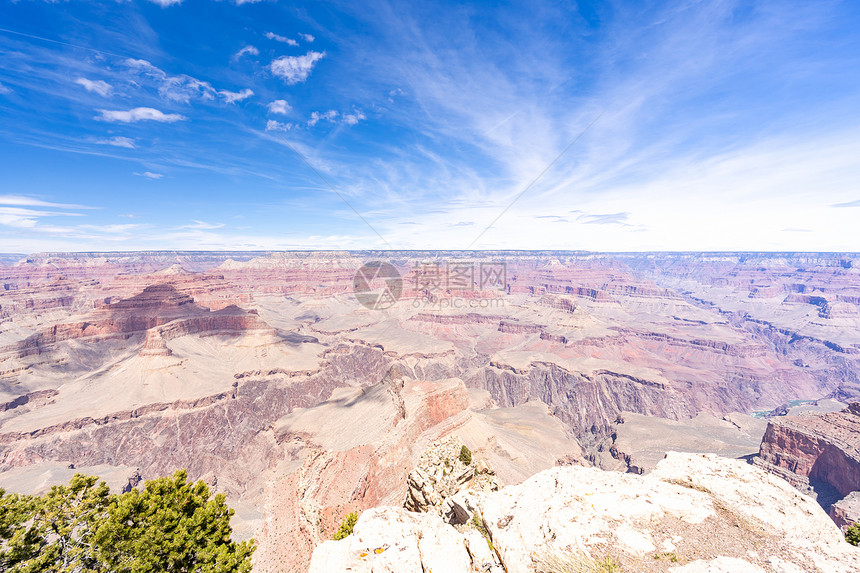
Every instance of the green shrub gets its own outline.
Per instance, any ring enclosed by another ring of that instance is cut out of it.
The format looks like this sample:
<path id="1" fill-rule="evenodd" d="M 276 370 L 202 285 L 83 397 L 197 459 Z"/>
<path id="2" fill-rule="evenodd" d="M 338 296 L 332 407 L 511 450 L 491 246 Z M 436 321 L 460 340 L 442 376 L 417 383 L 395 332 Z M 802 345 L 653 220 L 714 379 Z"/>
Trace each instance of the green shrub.
<path id="1" fill-rule="evenodd" d="M 463 445 L 460 452 L 459 456 L 459 460 L 466 465 L 470 465 L 472 461 L 472 452 L 464 445 Z"/>
<path id="2" fill-rule="evenodd" d="M 482 516 L 478 512 L 474 512 L 472 518 L 472 524 L 485 539 L 491 551 L 495 550 L 494 549 L 490 536 L 490 534 L 484 523 Z"/>
<path id="3" fill-rule="evenodd" d="M 340 540 L 345 538 L 352 534 L 353 530 L 358 518 L 358 514 L 355 512 L 350 512 L 343 520 L 338 530 L 333 537 L 334 540 Z"/>
<path id="4" fill-rule="evenodd" d="M 478 512 L 474 512 L 472 518 L 472 523 L 481 534 L 485 537 L 489 537 L 489 533 L 484 524 L 482 518 Z"/>
<path id="5" fill-rule="evenodd" d="M 845 533 L 846 541 L 851 544 L 855 546 L 860 545 L 860 523 L 856 523 L 847 529 Z"/>

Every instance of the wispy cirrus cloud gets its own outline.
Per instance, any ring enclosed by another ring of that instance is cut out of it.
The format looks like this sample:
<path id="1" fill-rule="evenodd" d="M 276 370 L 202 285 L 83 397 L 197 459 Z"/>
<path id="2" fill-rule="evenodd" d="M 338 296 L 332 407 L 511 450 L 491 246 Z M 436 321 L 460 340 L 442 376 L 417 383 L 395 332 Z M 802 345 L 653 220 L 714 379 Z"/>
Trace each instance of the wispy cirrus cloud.
<path id="1" fill-rule="evenodd" d="M 132 71 L 143 77 L 151 80 L 155 85 L 160 96 L 169 101 L 175 102 L 188 103 L 195 98 L 206 100 L 213 100 L 218 92 L 209 82 L 202 81 L 185 74 L 171 75 L 146 60 L 128 58 L 122 63 Z"/>
<path id="2" fill-rule="evenodd" d="M 24 206 L 28 207 L 32 206 L 65 209 L 96 209 L 93 207 L 77 204 L 59 203 L 46 201 L 32 196 L 4 194 L 0 196 L 0 205 L 13 206 Z"/>
<path id="3" fill-rule="evenodd" d="M 854 201 L 832 204 L 831 207 L 837 208 L 841 208 L 860 207 L 860 200 L 856 200 Z"/>
<path id="4" fill-rule="evenodd" d="M 304 33 L 300 33 L 299 36 L 301 36 L 306 42 L 311 43 L 315 41 L 315 37 L 313 35 Z"/>
<path id="5" fill-rule="evenodd" d="M 133 223 L 134 224 L 110 224 L 102 225 L 86 224 L 78 225 L 76 228 L 81 230 L 102 233 L 109 233 L 113 234 L 120 233 L 126 233 L 130 231 L 143 229 L 151 227 L 150 225 Z"/>
<path id="6" fill-rule="evenodd" d="M 29 229 L 37 227 L 40 219 L 47 217 L 73 217 L 82 216 L 82 213 L 68 212 L 68 210 L 81 210 L 93 208 L 84 205 L 61 203 L 47 201 L 31 196 L 6 194 L 8 195 L 0 195 L 0 225 L 20 229 Z M 53 209 L 64 209 L 59 211 Z"/>
<path id="7" fill-rule="evenodd" d="M 289 85 L 300 83 L 306 81 L 317 62 L 325 57 L 325 52 L 310 51 L 302 56 L 283 56 L 278 58 L 271 62 L 270 69 L 273 75 L 282 79 Z"/>
<path id="8" fill-rule="evenodd" d="M 115 136 L 115 137 L 96 139 L 92 140 L 92 142 L 100 145 L 108 145 L 116 147 L 120 147 L 130 149 L 135 149 L 135 141 L 131 138 L 120 136 Z"/>
<path id="9" fill-rule="evenodd" d="M 618 225 L 623 224 L 627 224 L 629 217 L 629 213 L 625 212 L 617 212 L 619 213 L 601 214 L 584 214 L 579 216 L 577 220 L 581 220 L 586 224 L 599 224 L 603 225 L 610 224 L 614 224 Z"/>
<path id="10" fill-rule="evenodd" d="M 248 99 L 254 95 L 254 91 L 250 89 L 246 88 L 238 92 L 233 92 L 226 90 L 222 90 L 218 92 L 221 97 L 229 104 L 242 101 Z"/>
<path id="11" fill-rule="evenodd" d="M 187 229 L 192 229 L 209 230 L 222 228 L 226 225 L 223 223 L 211 223 L 199 220 L 195 220 L 190 224 L 185 225 L 180 228 Z"/>
<path id="12" fill-rule="evenodd" d="M 6 86 L 1 82 L 0 83 L 0 95 L 12 93 L 12 89 Z"/>
<path id="13" fill-rule="evenodd" d="M 297 46 L 299 45 L 297 41 L 271 32 L 267 32 L 263 35 L 268 39 L 273 40 L 279 42 L 284 43 L 291 46 Z"/>
<path id="14" fill-rule="evenodd" d="M 143 172 L 134 172 L 134 175 L 143 177 L 148 179 L 155 180 L 163 179 L 164 175 L 162 174 L 148 171 Z"/>
<path id="15" fill-rule="evenodd" d="M 102 80 L 91 80 L 81 77 L 75 80 L 75 83 L 84 87 L 89 92 L 96 93 L 104 97 L 111 95 L 113 88 L 110 84 Z"/>
<path id="16" fill-rule="evenodd" d="M 100 115 L 95 118 L 102 121 L 111 122 L 132 123 L 142 121 L 151 121 L 169 123 L 186 120 L 187 118 L 180 114 L 170 113 L 166 114 L 157 109 L 145 107 L 139 107 L 128 110 L 98 110 Z"/>
<path id="17" fill-rule="evenodd" d="M 252 45 L 247 45 L 242 48 L 233 55 L 233 59 L 237 60 L 241 58 L 246 55 L 257 56 L 260 54 L 259 49 Z"/>
<path id="18" fill-rule="evenodd" d="M 4 207 L 0 207 L 0 225 L 18 228 L 31 228 L 36 227 L 40 218 L 54 216 L 81 216 L 77 213 L 65 213 L 50 211 L 42 211 L 24 208 Z"/>

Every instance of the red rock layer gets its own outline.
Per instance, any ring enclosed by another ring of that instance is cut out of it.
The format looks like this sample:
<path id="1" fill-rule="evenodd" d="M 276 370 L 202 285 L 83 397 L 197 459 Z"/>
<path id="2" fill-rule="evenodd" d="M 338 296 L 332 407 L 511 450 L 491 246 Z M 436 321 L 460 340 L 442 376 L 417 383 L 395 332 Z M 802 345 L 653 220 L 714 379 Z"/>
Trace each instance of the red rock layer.
<path id="1" fill-rule="evenodd" d="M 843 497 L 856 490 L 860 490 L 860 403 L 854 403 L 842 412 L 820 415 L 790 416 L 773 418 L 769 423 L 756 462 L 763 467 L 781 469 L 779 473 L 797 485 L 803 485 L 818 481 L 828 483 Z"/>

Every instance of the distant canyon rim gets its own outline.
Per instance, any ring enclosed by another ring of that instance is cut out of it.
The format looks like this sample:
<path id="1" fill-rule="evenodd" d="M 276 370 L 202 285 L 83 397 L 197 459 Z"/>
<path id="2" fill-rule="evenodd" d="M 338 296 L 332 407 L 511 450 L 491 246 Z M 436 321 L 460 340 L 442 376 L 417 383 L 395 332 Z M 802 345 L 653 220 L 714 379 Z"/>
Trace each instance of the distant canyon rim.
<path id="1" fill-rule="evenodd" d="M 37 492 L 80 471 L 101 475 L 116 490 L 183 468 L 225 494 L 236 509 L 236 534 L 258 539 L 255 571 L 306 571 L 314 548 L 330 537 L 346 513 L 405 501 L 408 475 L 430 444 L 453 434 L 492 466 L 501 484 L 515 484 L 555 465 L 583 465 L 639 473 L 651 471 L 669 450 L 752 458 L 766 434 L 773 438 L 757 462 L 800 486 L 815 489 L 815 460 L 776 452 L 774 444 L 820 442 L 823 450 L 848 434 L 846 451 L 859 446 L 852 414 L 834 414 L 860 398 L 860 253 L 601 253 L 545 251 L 170 252 L 4 254 L 0 269 L 0 486 L 12 491 Z M 784 405 L 818 400 L 823 418 L 815 422 L 769 424 L 758 416 Z M 826 483 L 839 490 L 835 500 L 849 495 L 860 456 L 833 457 L 844 471 Z"/>

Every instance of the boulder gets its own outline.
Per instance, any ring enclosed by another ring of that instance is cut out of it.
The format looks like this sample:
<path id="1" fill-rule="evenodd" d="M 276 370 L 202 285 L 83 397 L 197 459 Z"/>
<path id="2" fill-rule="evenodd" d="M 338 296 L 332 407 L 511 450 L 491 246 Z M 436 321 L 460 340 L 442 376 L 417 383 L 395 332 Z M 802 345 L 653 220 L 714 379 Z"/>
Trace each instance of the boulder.
<path id="1" fill-rule="evenodd" d="M 327 541 L 316 548 L 308 573 L 332 573 L 346 571 L 353 573 L 388 573 L 426 571 L 435 571 L 449 573 L 473 573 L 472 561 L 465 537 L 434 515 L 423 513 L 410 512 L 400 508 L 382 507 L 366 511 L 360 517 L 351 535 L 341 541 Z"/>

